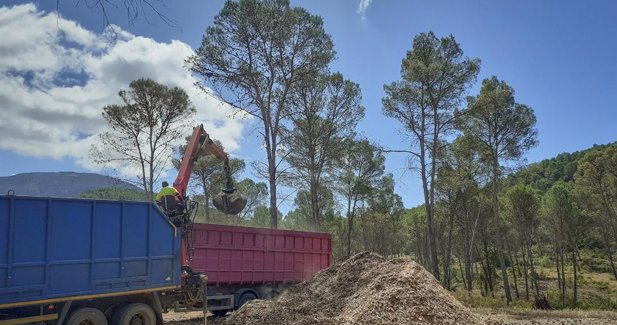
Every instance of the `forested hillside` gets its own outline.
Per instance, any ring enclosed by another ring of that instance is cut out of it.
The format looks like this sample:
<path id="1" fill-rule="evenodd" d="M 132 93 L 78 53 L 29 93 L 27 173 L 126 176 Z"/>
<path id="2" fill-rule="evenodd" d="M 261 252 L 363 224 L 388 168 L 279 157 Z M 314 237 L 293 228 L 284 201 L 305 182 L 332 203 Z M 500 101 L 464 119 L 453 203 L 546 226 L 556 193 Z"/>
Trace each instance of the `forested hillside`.
<path id="1" fill-rule="evenodd" d="M 617 143 L 594 147 L 574 153 L 563 153 L 554 158 L 530 164 L 501 179 L 499 191 L 500 218 L 503 223 L 499 227 L 493 219 L 489 196 L 491 189 L 480 160 L 468 160 L 465 165 L 459 156 L 458 165 L 441 172 L 437 192 L 436 223 L 439 263 L 444 287 L 462 293 L 458 298 L 472 305 L 499 306 L 504 303 L 504 288 L 497 255 L 496 235 L 504 239 L 506 255 L 505 260 L 514 303 L 532 305 L 536 297 L 546 296 L 553 307 L 615 308 L 617 301 L 614 296 L 617 291 L 617 275 L 614 258 L 617 247 Z M 349 232 L 348 206 L 336 202 L 347 202 L 343 193 L 337 194 L 326 188 L 322 189 L 323 222 L 319 230 L 333 234 L 333 256 L 339 260 L 358 252 L 368 250 L 387 256 L 411 255 L 414 259 L 428 267 L 426 218 L 424 206 L 405 210 L 393 187 L 394 181 L 391 175 L 386 175 L 373 189 L 370 196 L 360 196 L 355 205 L 353 231 Z M 211 222 L 267 227 L 269 223 L 264 183 L 260 198 L 255 202 L 256 208 L 242 217 L 230 217 L 213 210 L 209 212 Z M 281 228 L 303 230 L 314 230 L 310 216 L 310 199 L 307 192 L 298 191 L 295 201 L 295 208 L 286 215 L 278 215 Z"/>
<path id="2" fill-rule="evenodd" d="M 585 155 L 593 151 L 603 150 L 608 147 L 617 145 L 616 143 L 601 145 L 596 145 L 585 150 L 578 151 L 571 153 L 562 153 L 553 158 L 530 164 L 510 176 L 508 180 L 509 184 L 520 183 L 528 184 L 538 190 L 545 191 L 552 187 L 556 182 L 560 181 L 569 182 L 573 181 L 579 163 Z"/>

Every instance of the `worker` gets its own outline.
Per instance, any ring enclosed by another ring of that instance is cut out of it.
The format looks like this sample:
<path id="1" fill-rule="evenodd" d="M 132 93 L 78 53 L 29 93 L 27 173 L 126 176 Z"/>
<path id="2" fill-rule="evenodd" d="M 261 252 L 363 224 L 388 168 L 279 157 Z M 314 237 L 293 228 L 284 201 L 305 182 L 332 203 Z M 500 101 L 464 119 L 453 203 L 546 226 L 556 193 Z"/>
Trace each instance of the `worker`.
<path id="1" fill-rule="evenodd" d="M 166 196 L 174 196 L 178 202 L 180 198 L 180 194 L 174 187 L 170 186 L 168 182 L 164 181 L 163 180 L 161 190 L 158 192 L 155 198 L 156 201 L 159 205 L 162 204 L 162 199 Z"/>

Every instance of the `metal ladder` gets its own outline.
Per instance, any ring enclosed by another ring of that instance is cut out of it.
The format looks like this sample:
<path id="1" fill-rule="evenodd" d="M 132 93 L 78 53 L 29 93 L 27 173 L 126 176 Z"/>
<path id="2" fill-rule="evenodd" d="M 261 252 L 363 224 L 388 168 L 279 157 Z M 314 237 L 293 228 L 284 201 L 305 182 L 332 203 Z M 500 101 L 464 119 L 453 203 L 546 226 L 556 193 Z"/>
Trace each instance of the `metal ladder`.
<path id="1" fill-rule="evenodd" d="M 185 224 L 182 229 L 183 237 L 185 240 L 186 251 L 187 255 L 186 258 L 190 261 L 191 261 L 194 255 L 194 240 L 193 223 L 191 222 L 186 224 Z"/>

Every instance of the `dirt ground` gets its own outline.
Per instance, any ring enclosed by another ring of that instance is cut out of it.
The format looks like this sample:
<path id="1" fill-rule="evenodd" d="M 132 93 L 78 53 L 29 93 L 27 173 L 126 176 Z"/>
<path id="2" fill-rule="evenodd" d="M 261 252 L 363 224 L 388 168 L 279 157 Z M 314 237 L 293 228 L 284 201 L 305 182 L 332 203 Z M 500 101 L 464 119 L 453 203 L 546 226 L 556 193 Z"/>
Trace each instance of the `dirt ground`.
<path id="1" fill-rule="evenodd" d="M 343 262 L 332 266 L 319 272 L 310 280 L 291 287 L 274 300 L 257 300 L 251 301 L 235 312 L 222 318 L 208 317 L 207 321 L 208 325 L 372 325 L 406 324 L 411 325 L 560 325 L 579 324 L 600 325 L 617 324 L 617 313 L 612 312 L 556 311 L 549 312 L 532 310 L 525 311 L 511 310 L 496 311 L 475 309 L 471 310 L 463 305 L 441 286 L 429 272 L 409 258 L 399 258 L 388 260 L 374 253 L 365 252 L 354 256 Z M 198 325 L 204 323 L 203 315 L 198 312 L 185 314 L 167 314 L 164 319 L 168 325 Z"/>
<path id="2" fill-rule="evenodd" d="M 595 311 L 597 310 L 585 311 L 574 310 L 568 311 L 551 311 L 521 310 L 515 311 L 511 310 L 503 311 L 498 311 L 486 309 L 475 309 L 474 312 L 487 320 L 487 324 L 520 325 L 617 325 L 617 312 L 605 311 Z"/>
<path id="3" fill-rule="evenodd" d="M 486 325 L 617 325 L 617 313 L 601 311 L 573 312 L 554 311 L 550 312 L 520 311 L 514 313 L 510 313 L 502 311 L 482 310 L 471 310 L 483 318 Z M 172 312 L 164 315 L 165 325 L 203 325 L 202 312 L 180 313 L 177 314 Z M 210 315 L 207 320 L 207 325 L 222 325 L 223 319 L 215 317 Z"/>

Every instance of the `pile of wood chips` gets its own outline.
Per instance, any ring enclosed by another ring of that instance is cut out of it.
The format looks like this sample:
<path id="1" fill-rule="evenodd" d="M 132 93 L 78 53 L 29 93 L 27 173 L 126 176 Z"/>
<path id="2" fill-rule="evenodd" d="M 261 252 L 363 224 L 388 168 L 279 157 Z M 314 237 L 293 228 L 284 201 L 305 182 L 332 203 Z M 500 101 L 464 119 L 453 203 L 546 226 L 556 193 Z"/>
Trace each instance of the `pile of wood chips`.
<path id="1" fill-rule="evenodd" d="M 429 272 L 409 258 L 400 258 L 388 260 L 374 253 L 361 253 L 341 263 L 319 272 L 312 280 L 293 286 L 274 301 L 255 300 L 250 302 L 223 320 L 224 325 L 265 324 L 323 325 L 346 324 L 369 324 L 373 325 L 386 324 L 484 324 L 482 320 L 476 316 L 449 294 L 435 279 Z"/>

